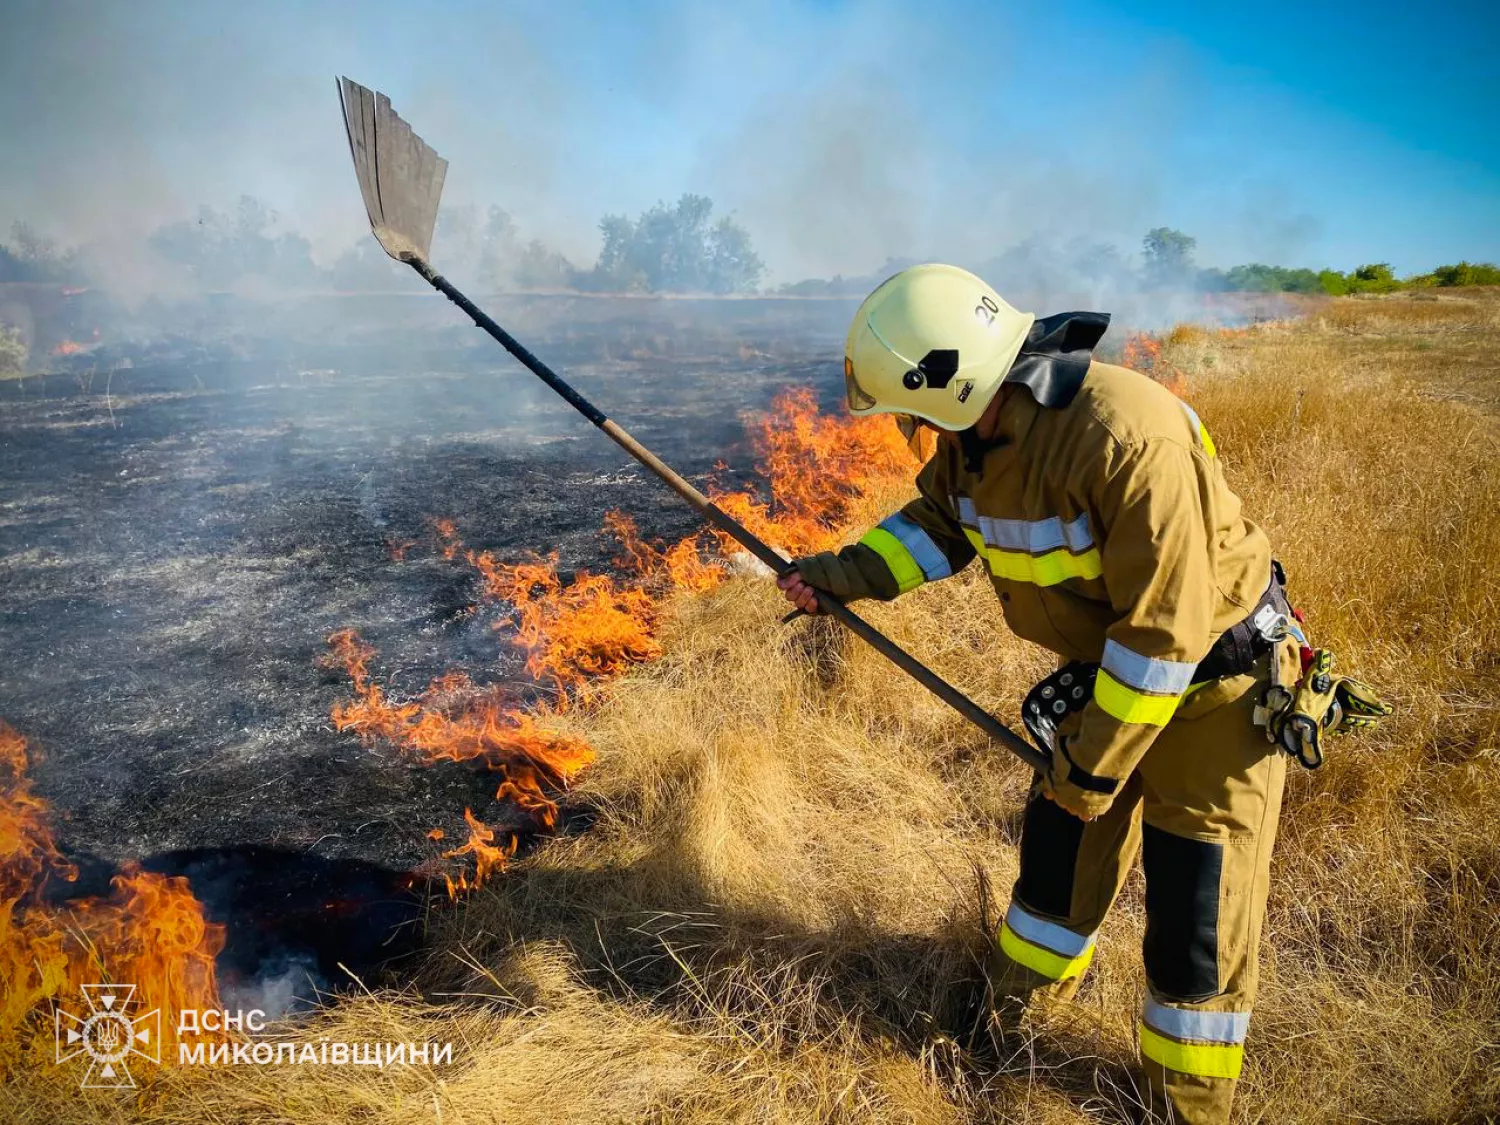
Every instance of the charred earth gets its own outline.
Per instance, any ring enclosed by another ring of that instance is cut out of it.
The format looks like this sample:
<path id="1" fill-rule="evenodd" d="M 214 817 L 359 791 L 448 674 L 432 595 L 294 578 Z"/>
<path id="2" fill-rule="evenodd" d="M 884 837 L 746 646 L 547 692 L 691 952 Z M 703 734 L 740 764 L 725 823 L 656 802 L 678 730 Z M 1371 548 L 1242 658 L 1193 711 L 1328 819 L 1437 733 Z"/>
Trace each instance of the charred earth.
<path id="1" fill-rule="evenodd" d="M 61 844 L 85 872 L 70 894 L 97 892 L 100 874 L 128 861 L 188 878 L 211 919 L 231 923 L 222 964 L 230 980 L 305 962 L 327 980 L 336 956 L 367 965 L 411 950 L 421 905 L 412 875 L 438 859 L 432 828 L 462 839 L 466 806 L 502 830 L 509 820 L 482 765 L 417 766 L 394 749 L 368 749 L 330 725 L 330 707 L 349 694 L 346 677 L 319 664 L 330 633 L 352 627 L 380 650 L 381 675 L 392 691 L 419 692 L 433 676 L 458 668 L 479 684 L 525 681 L 522 658 L 493 626 L 504 608 L 478 604 L 474 574 L 434 550 L 432 521 L 452 516 L 466 541 L 507 559 L 556 550 L 562 571 L 608 569 L 615 548 L 598 534 L 602 512 L 627 510 L 647 537 L 676 538 L 694 529 L 692 512 L 477 333 L 429 319 L 453 311 L 438 301 L 397 298 L 380 331 L 353 332 L 349 307 L 340 304 L 338 330 L 270 336 L 241 308 L 234 324 L 195 324 L 197 334 L 102 346 L 57 362 L 67 370 L 0 384 L 0 618 L 6 642 L 0 715 L 41 750 L 34 782 L 53 809 Z M 507 308 L 528 343 L 690 478 L 733 484 L 751 475 L 741 418 L 788 385 L 813 385 L 830 400 L 836 394 L 840 304 L 567 301 Z"/>

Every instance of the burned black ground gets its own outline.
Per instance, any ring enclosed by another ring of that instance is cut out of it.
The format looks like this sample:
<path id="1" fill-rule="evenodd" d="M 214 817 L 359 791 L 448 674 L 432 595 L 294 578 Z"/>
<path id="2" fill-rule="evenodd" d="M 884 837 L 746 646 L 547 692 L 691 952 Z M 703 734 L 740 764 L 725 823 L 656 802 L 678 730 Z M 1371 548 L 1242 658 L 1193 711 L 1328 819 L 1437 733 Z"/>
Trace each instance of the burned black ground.
<path id="1" fill-rule="evenodd" d="M 608 567 L 614 548 L 597 534 L 602 513 L 616 507 L 634 514 L 646 534 L 673 538 L 694 528 L 692 512 L 471 328 L 426 328 L 417 344 L 348 340 L 223 348 L 199 347 L 187 356 L 142 351 L 134 367 L 75 361 L 72 371 L 0 385 L 0 626 L 5 644 L 0 715 L 38 747 L 37 788 L 54 808 L 64 849 L 116 863 L 200 850 L 272 848 L 322 861 L 357 860 L 399 873 L 434 857 L 429 828 L 462 839 L 464 807 L 503 825 L 488 775 L 468 766 L 414 767 L 393 748 L 366 748 L 329 725 L 330 706 L 350 693 L 345 676 L 319 667 L 329 632 L 353 627 L 381 650 L 374 671 L 397 694 L 418 692 L 433 675 L 457 666 L 482 683 L 524 679 L 519 656 L 492 626 L 504 607 L 471 608 L 478 597 L 473 574 L 434 551 L 430 520 L 452 516 L 466 542 L 509 559 L 556 550 L 563 569 Z M 663 336 L 632 317 L 582 330 L 570 323 L 527 341 L 645 442 L 700 484 L 720 458 L 745 471 L 752 462 L 741 418 L 786 385 L 813 384 L 830 396 L 837 386 L 837 338 L 757 318 L 730 330 L 700 331 L 650 359 Z"/>

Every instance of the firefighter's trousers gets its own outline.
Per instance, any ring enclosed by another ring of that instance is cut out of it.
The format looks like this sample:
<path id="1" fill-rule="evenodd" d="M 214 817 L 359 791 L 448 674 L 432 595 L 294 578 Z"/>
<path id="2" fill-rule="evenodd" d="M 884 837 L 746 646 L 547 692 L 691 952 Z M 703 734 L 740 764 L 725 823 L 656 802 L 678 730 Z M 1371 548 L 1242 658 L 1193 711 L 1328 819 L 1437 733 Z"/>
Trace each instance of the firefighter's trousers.
<path id="1" fill-rule="evenodd" d="M 1103 816 L 1085 824 L 1034 791 L 1024 819 L 1019 878 L 997 939 L 992 977 L 998 999 L 1025 999 L 1040 990 L 1063 999 L 1072 996 L 1093 955 L 1095 936 L 1138 851 L 1143 851 L 1147 920 L 1143 954 L 1148 987 L 1138 1029 L 1148 1099 L 1154 1118 L 1195 1124 L 1227 1121 L 1255 993 L 1258 944 L 1267 897 L 1269 866 L 1283 790 L 1285 761 L 1253 723 L 1253 710 L 1266 677 L 1267 657 L 1257 672 L 1208 684 L 1187 697 Z"/>

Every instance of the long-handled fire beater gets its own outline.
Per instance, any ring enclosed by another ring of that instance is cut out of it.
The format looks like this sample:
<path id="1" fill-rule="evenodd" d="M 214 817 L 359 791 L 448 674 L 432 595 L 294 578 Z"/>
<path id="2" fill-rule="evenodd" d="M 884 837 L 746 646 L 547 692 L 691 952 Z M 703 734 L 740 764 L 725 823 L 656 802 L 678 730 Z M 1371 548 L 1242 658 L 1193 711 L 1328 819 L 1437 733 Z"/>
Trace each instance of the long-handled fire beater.
<path id="1" fill-rule="evenodd" d="M 652 471 L 715 527 L 730 536 L 779 576 L 791 569 L 791 562 L 736 521 L 603 413 L 432 268 L 428 260 L 447 163 L 393 111 L 388 98 L 343 77 L 338 86 L 354 165 L 374 236 L 390 258 L 405 263 L 461 309 L 523 365 L 644 466 Z M 1045 770 L 1049 762 L 1038 750 L 839 601 L 820 593 L 819 606 L 1033 769 Z"/>

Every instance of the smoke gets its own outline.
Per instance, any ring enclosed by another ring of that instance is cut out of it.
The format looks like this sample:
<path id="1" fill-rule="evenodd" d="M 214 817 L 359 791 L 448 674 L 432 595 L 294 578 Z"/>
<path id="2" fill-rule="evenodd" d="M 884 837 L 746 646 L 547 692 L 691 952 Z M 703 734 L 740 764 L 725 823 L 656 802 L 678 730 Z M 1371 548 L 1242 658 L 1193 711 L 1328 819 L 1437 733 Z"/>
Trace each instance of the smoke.
<path id="1" fill-rule="evenodd" d="M 259 1010 L 267 1022 L 274 1022 L 294 1014 L 312 1009 L 318 1001 L 319 994 L 329 992 L 329 983 L 319 974 L 316 956 L 306 952 L 283 952 L 267 958 L 258 968 L 255 976 L 247 980 L 226 979 L 221 985 L 221 998 L 224 1008 L 229 1011 L 249 1012 Z"/>
<path id="2" fill-rule="evenodd" d="M 371 255 L 330 80 L 341 72 L 390 92 L 399 111 L 451 161 L 445 213 L 503 208 L 514 224 L 508 254 L 534 240 L 586 268 L 598 253 L 601 214 L 639 211 L 689 191 L 706 193 L 747 228 L 773 282 L 876 271 L 888 258 L 953 260 L 977 268 L 1019 253 L 1047 269 L 1024 287 L 1057 299 L 1121 296 L 1125 273 L 1069 264 L 1100 259 L 1076 247 L 1110 247 L 1127 262 L 1148 226 L 1191 224 L 1177 217 L 1188 184 L 1224 199 L 1215 245 L 1282 262 L 1303 253 L 1322 233 L 1293 188 L 1266 174 L 1252 180 L 1185 144 L 1185 106 L 1202 99 L 1207 81 L 1180 49 L 1156 45 L 1132 58 L 1109 58 L 1108 43 L 1010 11 L 941 4 L 920 11 L 891 3 L 820 7 L 781 2 L 728 13 L 674 1 L 623 14 L 600 8 L 547 16 L 538 10 L 412 9 L 392 4 L 260 5 L 227 9 L 157 1 L 125 6 L 67 1 L 10 5 L 0 37 L 0 163 L 17 171 L 0 181 L 0 229 L 20 218 L 85 251 L 92 276 L 128 299 L 209 289 L 304 288 L 338 284 L 310 276 L 302 261 L 215 283 L 164 250 L 157 232 L 210 225 L 248 196 L 265 204 L 264 241 L 298 247 L 322 271 L 357 270 L 397 287 L 401 273 Z M 458 280 L 513 282 L 515 272 L 483 264 L 481 252 L 452 247 Z"/>

